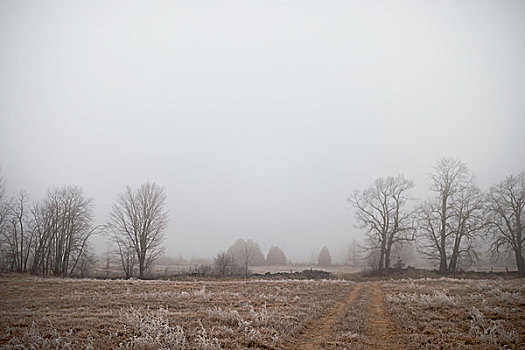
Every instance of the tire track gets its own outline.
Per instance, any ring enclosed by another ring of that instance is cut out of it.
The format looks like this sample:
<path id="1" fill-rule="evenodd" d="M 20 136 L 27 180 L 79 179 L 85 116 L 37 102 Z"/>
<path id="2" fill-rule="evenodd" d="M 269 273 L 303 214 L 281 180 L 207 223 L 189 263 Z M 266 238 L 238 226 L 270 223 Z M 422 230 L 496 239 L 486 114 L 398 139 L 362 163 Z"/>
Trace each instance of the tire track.
<path id="1" fill-rule="evenodd" d="M 328 309 L 326 313 L 321 316 L 306 328 L 296 340 L 291 342 L 287 349 L 315 350 L 319 350 L 321 345 L 330 335 L 330 330 L 344 312 L 346 306 L 355 300 L 361 288 L 361 284 L 356 284 L 348 296 L 344 301 L 335 303 L 333 306 Z"/>
<path id="2" fill-rule="evenodd" d="M 368 313 L 368 323 L 370 340 L 374 343 L 368 344 L 374 349 L 405 350 L 407 346 L 399 336 L 395 326 L 385 312 L 383 305 L 383 298 L 382 291 L 378 282 L 372 283 L 371 302 Z"/>

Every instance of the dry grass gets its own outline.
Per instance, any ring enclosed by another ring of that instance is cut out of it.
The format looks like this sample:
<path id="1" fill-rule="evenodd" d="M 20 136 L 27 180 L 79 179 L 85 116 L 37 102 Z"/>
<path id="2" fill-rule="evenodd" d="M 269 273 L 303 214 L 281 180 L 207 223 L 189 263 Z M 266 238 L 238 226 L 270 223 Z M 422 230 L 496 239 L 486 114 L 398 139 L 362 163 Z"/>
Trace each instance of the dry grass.
<path id="1" fill-rule="evenodd" d="M 497 349 L 502 348 L 524 349 L 525 343 L 525 284 L 523 279 L 503 280 L 459 280 L 443 278 L 436 280 L 403 280 L 382 284 L 386 294 L 385 301 L 391 316 L 399 326 L 399 331 L 410 346 L 414 348 L 436 349 L 443 348 Z"/>
<path id="2" fill-rule="evenodd" d="M 359 283 L 340 281 L 264 281 L 260 280 L 175 282 L 171 281 L 126 281 L 74 280 L 31 278 L 0 278 L 0 348 L 69 349 L 95 349 L 118 348 L 149 349 L 355 349 L 482 348 L 523 348 L 525 343 L 525 285 L 523 280 L 406 280 Z"/>
<path id="3" fill-rule="evenodd" d="M 319 315 L 330 305 L 346 296 L 352 287 L 352 282 L 336 281 L 213 281 L 199 282 L 71 280 L 30 278 L 14 280 L 0 280 L 0 342 L 4 347 L 33 344 L 38 348 L 64 348 L 68 346 L 76 348 L 167 348 L 210 349 L 221 348 L 238 349 L 250 347 L 261 348 L 279 348 Z"/>

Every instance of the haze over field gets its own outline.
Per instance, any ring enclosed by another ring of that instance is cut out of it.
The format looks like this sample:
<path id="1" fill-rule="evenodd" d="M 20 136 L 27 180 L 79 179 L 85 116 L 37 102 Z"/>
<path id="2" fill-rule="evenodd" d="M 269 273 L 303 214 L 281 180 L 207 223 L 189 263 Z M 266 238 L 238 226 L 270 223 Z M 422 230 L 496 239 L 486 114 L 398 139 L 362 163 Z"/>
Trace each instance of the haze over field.
<path id="1" fill-rule="evenodd" d="M 412 193 L 419 198 L 427 197 L 427 176 L 439 156 L 452 156 L 468 164 L 483 188 L 525 169 L 525 3 L 521 1 L 360 2 L 354 1 L 235 1 L 223 2 L 165 1 L 33 2 L 0 0 L 0 168 L 12 193 L 25 188 L 33 201 L 39 199 L 50 186 L 68 184 L 81 186 L 85 194 L 94 199 L 97 224 L 105 222 L 116 196 L 128 185 L 135 187 L 148 180 L 165 187 L 169 217 L 166 246 L 167 254 L 209 258 L 241 237 L 256 240 L 266 252 L 271 245 L 280 246 L 291 260 L 306 260 L 325 245 L 336 255 L 351 240 L 363 236 L 354 226 L 353 211 L 346 199 L 354 189 L 362 189 L 379 177 L 403 173 L 417 185 Z M 104 239 L 96 238 L 95 245 L 101 253 L 105 248 Z"/>

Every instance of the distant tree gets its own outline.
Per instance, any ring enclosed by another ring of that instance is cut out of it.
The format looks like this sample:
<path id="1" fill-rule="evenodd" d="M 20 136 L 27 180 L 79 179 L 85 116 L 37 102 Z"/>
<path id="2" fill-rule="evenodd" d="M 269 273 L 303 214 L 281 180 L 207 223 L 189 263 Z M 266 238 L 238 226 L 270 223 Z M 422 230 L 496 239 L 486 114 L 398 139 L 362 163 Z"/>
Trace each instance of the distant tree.
<path id="1" fill-rule="evenodd" d="M 222 277 L 229 275 L 232 275 L 234 270 L 234 265 L 232 256 L 224 252 L 221 252 L 217 254 L 217 255 L 214 259 L 214 271 L 217 276 Z"/>
<path id="2" fill-rule="evenodd" d="M 283 251 L 280 248 L 273 246 L 269 249 L 266 259 L 266 264 L 269 265 L 286 265 L 287 261 L 286 257 Z"/>
<path id="3" fill-rule="evenodd" d="M 154 261 L 162 254 L 163 250 L 162 243 L 164 238 L 163 234 L 167 224 L 167 213 L 164 208 L 166 199 L 163 189 L 154 184 L 148 183 L 144 183 L 138 188 L 134 190 L 128 186 L 124 192 L 119 195 L 115 204 L 113 205 L 109 220 L 108 227 L 114 241 L 119 248 L 117 250 L 121 256 L 121 261 L 126 261 L 126 267 L 129 251 L 133 251 L 137 260 L 139 269 L 139 278 L 143 278 L 145 273 L 151 266 Z"/>
<path id="4" fill-rule="evenodd" d="M 413 212 L 406 210 L 405 205 L 410 198 L 408 192 L 414 185 L 412 181 L 407 180 L 402 174 L 395 177 L 379 178 L 369 187 L 361 191 L 355 191 L 349 200 L 355 208 L 357 227 L 366 230 L 367 238 L 367 248 L 371 255 L 378 253 L 379 258 L 377 268 L 380 272 L 390 267 L 390 258 L 393 245 L 399 245 L 414 239 L 414 233 Z"/>
<path id="5" fill-rule="evenodd" d="M 521 172 L 518 176 L 509 176 L 504 180 L 498 184 L 492 186 L 487 196 L 488 207 L 486 216 L 487 218 L 491 242 L 491 250 L 493 254 L 498 255 L 501 251 L 512 252 L 515 258 L 518 270 L 520 274 L 525 274 L 525 172 Z"/>
<path id="6" fill-rule="evenodd" d="M 405 266 L 406 265 L 402 258 L 398 255 L 394 264 L 394 268 L 398 270 L 403 269 Z"/>
<path id="7" fill-rule="evenodd" d="M 245 276 L 246 278 L 249 274 L 249 266 L 260 266 L 265 264 L 264 256 L 260 247 L 257 243 L 250 239 L 246 241 L 242 239 L 238 239 L 227 251 L 227 254 L 233 258 L 233 263 L 243 267 Z"/>
<path id="8" fill-rule="evenodd" d="M 96 258 L 90 247 L 86 246 L 81 255 L 75 270 L 72 273 L 82 278 L 89 276 L 94 268 L 96 264 Z"/>
<path id="9" fill-rule="evenodd" d="M 439 272 L 443 274 L 456 272 L 460 262 L 465 261 L 469 263 L 478 258 L 474 243 L 484 227 L 483 211 L 484 207 L 484 196 L 482 192 L 474 183 L 473 176 L 464 163 L 452 158 L 440 158 L 431 175 L 431 190 L 435 192 L 435 196 L 425 201 L 420 207 L 418 213 L 418 249 L 430 259 L 439 261 Z"/>
<path id="10" fill-rule="evenodd" d="M 103 265 L 103 270 L 106 278 L 110 278 L 111 274 L 111 268 L 114 257 L 115 257 L 111 248 L 108 248 L 104 253 L 100 261 Z"/>
<path id="11" fill-rule="evenodd" d="M 359 266 L 362 264 L 363 260 L 362 253 L 363 255 L 362 248 L 358 243 L 357 240 L 353 239 L 347 247 L 344 260 L 345 264 L 352 266 Z"/>
<path id="12" fill-rule="evenodd" d="M 328 249 L 325 245 L 321 250 L 318 257 L 318 265 L 321 266 L 328 267 L 326 266 L 331 266 L 332 262 L 332 259 Z"/>
<path id="13" fill-rule="evenodd" d="M 417 259 L 417 249 L 415 243 L 416 242 L 407 242 L 406 244 L 395 247 L 392 251 L 392 256 L 396 257 L 396 262 L 397 264 L 397 260 L 401 259 L 405 264 L 414 264 L 416 259 Z"/>
<path id="14" fill-rule="evenodd" d="M 99 227 L 93 227 L 93 212 L 91 199 L 86 199 L 79 187 L 63 186 L 48 191 L 44 199 L 35 205 L 32 211 L 33 248 L 33 258 L 30 271 L 34 274 L 52 274 L 56 276 L 70 276 L 76 268 L 84 253 L 89 238 L 96 233 Z"/>

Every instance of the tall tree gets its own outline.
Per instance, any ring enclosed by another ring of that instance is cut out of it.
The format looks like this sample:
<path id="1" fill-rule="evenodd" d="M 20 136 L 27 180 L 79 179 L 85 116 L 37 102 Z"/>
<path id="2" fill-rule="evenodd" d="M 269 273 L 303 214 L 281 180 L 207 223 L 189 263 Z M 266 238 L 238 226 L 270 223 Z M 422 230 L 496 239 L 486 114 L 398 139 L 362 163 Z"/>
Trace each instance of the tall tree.
<path id="1" fill-rule="evenodd" d="M 160 255 L 163 251 L 162 243 L 164 238 L 164 231 L 167 225 L 167 212 L 164 208 L 166 199 L 163 189 L 154 184 L 148 183 L 143 184 L 138 188 L 134 190 L 128 186 L 124 192 L 119 195 L 116 202 L 113 206 L 110 216 L 108 227 L 116 244 L 122 247 L 120 251 L 123 254 L 127 254 L 128 247 L 132 248 L 136 256 L 139 267 L 139 278 L 143 278 L 145 273 L 152 264 Z"/>
<path id="2" fill-rule="evenodd" d="M 114 252 L 120 260 L 121 266 L 124 272 L 126 280 L 133 277 L 135 267 L 137 259 L 137 255 L 132 244 L 132 241 L 122 234 L 118 236 L 114 236 L 114 241 L 116 245 L 116 248 Z"/>
<path id="3" fill-rule="evenodd" d="M 492 240 L 491 248 L 492 252 L 497 254 L 502 250 L 510 251 L 514 254 L 518 270 L 521 274 L 525 274 L 525 234 L 524 230 L 525 226 L 525 172 L 521 172 L 518 176 L 509 176 L 504 180 L 498 184 L 492 186 L 487 196 L 488 206 L 487 214 L 490 236 Z"/>
<path id="4" fill-rule="evenodd" d="M 92 200 L 85 198 L 80 187 L 64 186 L 48 190 L 45 198 L 34 206 L 32 211 L 33 217 L 33 260 L 31 266 L 31 273 L 38 274 L 52 274 L 56 276 L 68 276 L 72 274 L 80 260 L 84 255 L 88 239 L 96 232 L 99 227 L 93 227 L 93 217 Z"/>
<path id="5" fill-rule="evenodd" d="M 484 193 L 474 184 L 470 182 L 463 187 L 459 191 L 454 205 L 450 222 L 451 242 L 451 250 L 450 259 L 448 265 L 448 273 L 455 273 L 461 262 L 470 264 L 478 259 L 478 254 L 476 250 L 476 242 L 485 226 L 484 213 Z"/>
<path id="6" fill-rule="evenodd" d="M 456 159 L 443 157 L 437 163 L 431 176 L 430 189 L 435 193 L 434 197 L 428 199 L 419 207 L 418 214 L 419 250 L 430 259 L 439 261 L 439 273 L 455 273 L 461 260 L 467 260 L 471 261 L 477 258 L 477 253 L 475 249 L 475 242 L 484 227 L 483 213 L 484 205 L 483 193 L 474 183 L 473 176 L 465 164 Z"/>
<path id="7" fill-rule="evenodd" d="M 11 260 L 11 270 L 18 272 L 27 272 L 28 264 L 33 241 L 33 233 L 28 221 L 29 219 L 27 207 L 28 200 L 26 192 L 21 191 L 17 197 L 12 200 L 8 206 L 7 214 L 9 223 L 3 232 L 4 239 L 8 246 Z"/>
<path id="8" fill-rule="evenodd" d="M 369 187 L 361 191 L 354 191 L 353 196 L 348 200 L 354 205 L 357 221 L 356 225 L 360 228 L 366 230 L 367 238 L 367 249 L 373 254 L 379 254 L 379 259 L 377 268 L 380 272 L 390 267 L 390 259 L 392 246 L 413 240 L 414 229 L 413 220 L 413 212 L 409 211 L 405 208 L 407 202 L 410 198 L 408 192 L 414 185 L 412 181 L 406 179 L 402 174 L 395 177 L 379 178 Z"/>

